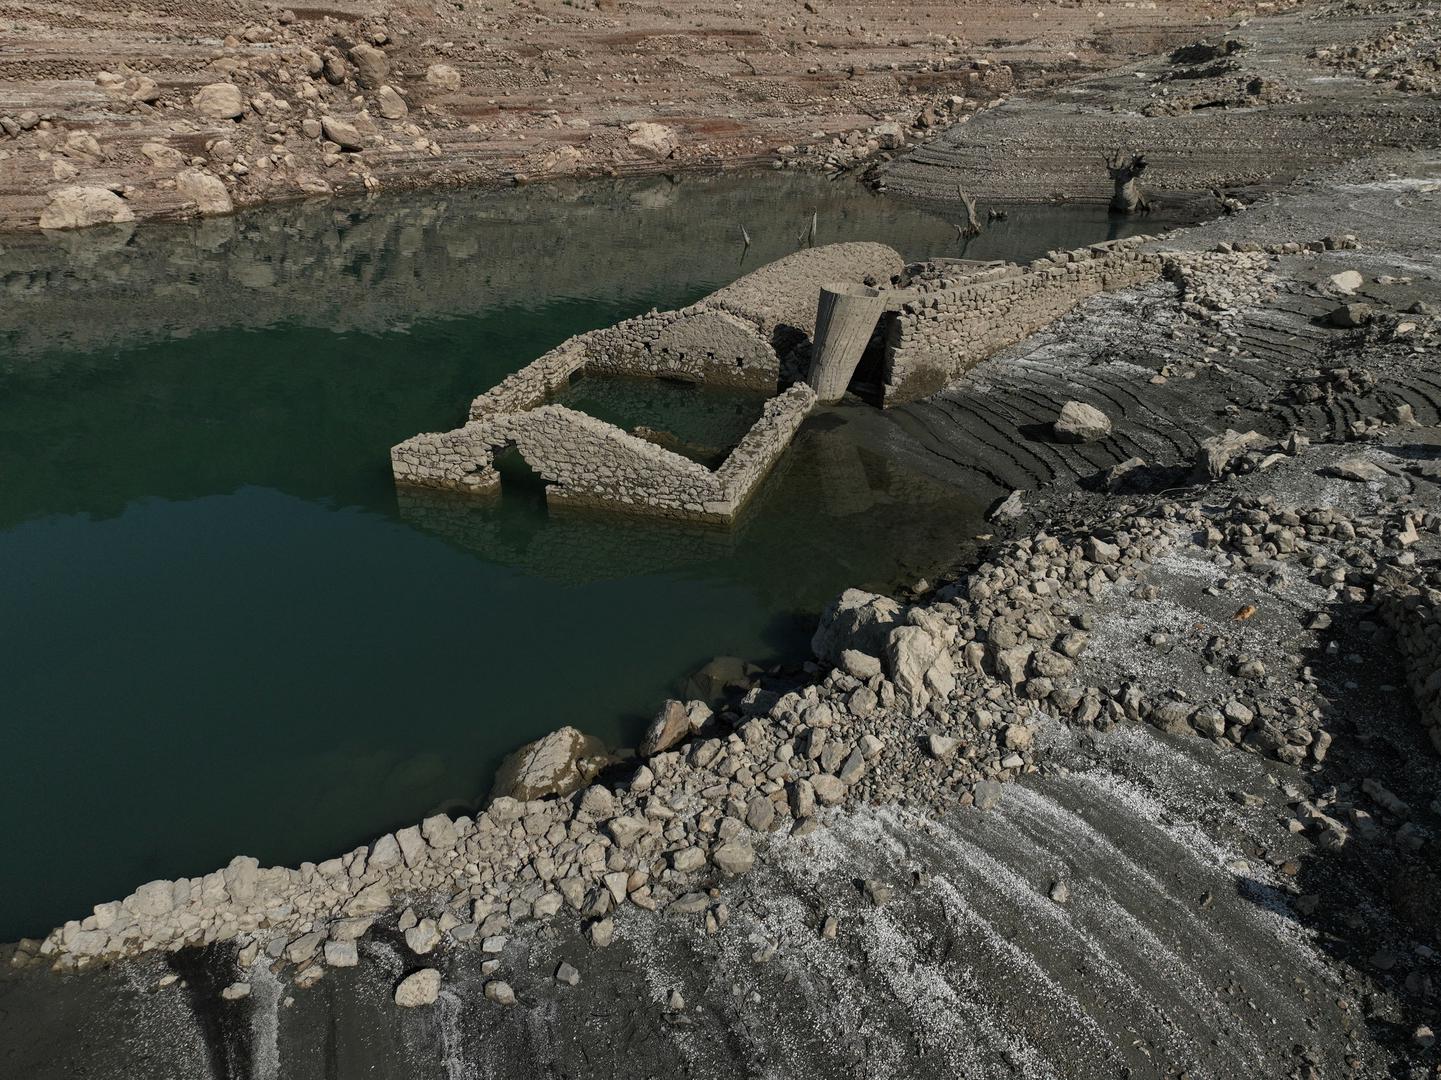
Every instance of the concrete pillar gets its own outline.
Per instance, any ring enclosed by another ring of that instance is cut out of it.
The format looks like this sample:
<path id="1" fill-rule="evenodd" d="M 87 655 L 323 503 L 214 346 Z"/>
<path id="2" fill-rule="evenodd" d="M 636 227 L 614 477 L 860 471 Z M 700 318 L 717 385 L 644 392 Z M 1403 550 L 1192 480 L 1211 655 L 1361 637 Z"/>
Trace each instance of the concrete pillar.
<path id="1" fill-rule="evenodd" d="M 843 397 L 886 304 L 885 296 L 880 290 L 857 283 L 826 283 L 820 291 L 811 363 L 807 380 L 821 403 L 834 403 Z"/>

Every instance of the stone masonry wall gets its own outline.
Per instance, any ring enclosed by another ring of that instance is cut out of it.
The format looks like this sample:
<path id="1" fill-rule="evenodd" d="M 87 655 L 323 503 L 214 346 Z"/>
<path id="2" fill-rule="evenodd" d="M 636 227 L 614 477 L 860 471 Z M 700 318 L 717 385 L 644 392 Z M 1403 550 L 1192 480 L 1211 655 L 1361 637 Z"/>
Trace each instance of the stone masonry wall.
<path id="1" fill-rule="evenodd" d="M 932 291 L 905 303 L 888 328 L 885 399 L 886 405 L 916 400 L 943 388 L 989 355 L 1040 330 L 1090 296 L 1159 279 L 1163 270 L 1163 256 L 1138 249 L 1149 238 L 1135 237 L 1075 251 L 1054 253 L 1017 271 L 1001 269 L 966 276 L 956 286 Z"/>
<path id="2" fill-rule="evenodd" d="M 685 309 L 645 314 L 575 336 L 476 398 L 470 407 L 470 419 L 537 407 L 581 369 L 594 374 L 670 378 L 773 394 L 779 380 L 781 359 L 776 346 L 797 343 L 813 333 L 820 285 L 833 281 L 860 281 L 869 277 L 884 285 L 903 269 L 903 260 L 893 249 L 877 243 L 845 243 L 803 250 L 762 267 Z"/>
<path id="3" fill-rule="evenodd" d="M 597 374 L 670 378 L 716 386 L 747 389 L 766 394 L 775 392 L 780 370 L 780 358 L 756 325 L 709 306 L 707 300 L 683 309 L 640 316 L 604 329 L 590 332 L 575 339 L 586 350 L 586 370 Z"/>
<path id="4" fill-rule="evenodd" d="M 473 400 L 469 414 L 473 420 L 501 413 L 519 411 L 541 405 L 556 391 L 564 387 L 572 376 L 587 366 L 587 351 L 580 339 L 572 338 L 506 378 L 490 390 Z"/>
<path id="5" fill-rule="evenodd" d="M 1379 611 L 1394 634 L 1421 720 L 1433 748 L 1441 754 L 1441 573 L 1432 570 L 1413 581 L 1398 585 L 1380 598 Z"/>
<path id="6" fill-rule="evenodd" d="M 399 485 L 489 495 L 499 491 L 500 480 L 493 461 L 494 450 L 512 444 L 547 483 L 547 499 L 554 504 L 618 508 L 679 520 L 728 523 L 783 452 L 816 399 L 808 388 L 795 387 L 767 402 L 759 419 L 717 471 L 584 414 L 558 405 L 484 416 L 452 432 L 421 434 L 392 449 L 393 472 Z"/>

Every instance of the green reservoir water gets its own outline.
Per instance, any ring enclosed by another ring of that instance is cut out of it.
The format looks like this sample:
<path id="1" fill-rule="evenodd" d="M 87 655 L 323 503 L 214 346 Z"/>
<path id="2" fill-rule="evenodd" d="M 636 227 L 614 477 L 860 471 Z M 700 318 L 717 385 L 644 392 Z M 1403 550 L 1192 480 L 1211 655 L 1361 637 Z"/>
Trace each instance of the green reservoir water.
<path id="1" fill-rule="evenodd" d="M 715 469 L 760 417 L 766 399 L 762 394 L 655 379 L 583 376 L 552 396 L 555 403 L 583 412 L 631 432 L 647 428 L 653 441 Z"/>
<path id="2" fill-rule="evenodd" d="M 471 398 L 568 336 L 656 307 L 677 307 L 794 248 L 801 225 L 817 212 L 820 241 L 884 239 L 910 258 L 957 253 L 953 215 L 813 177 L 761 175 L 385 199 L 351 207 L 297 205 L 223 220 L 54 238 L 0 237 L 0 633 L 6 766 L 0 801 L 7 842 L 0 866 L 0 939 L 38 933 L 153 878 L 203 874 L 243 851 L 272 864 L 324 858 L 441 807 L 473 806 L 505 752 L 565 723 L 623 745 L 682 677 L 718 654 L 761 660 L 803 659 L 816 613 L 840 588 L 910 582 L 962 557 L 996 491 L 966 490 L 875 410 L 848 405 L 813 416 L 736 530 L 678 528 L 613 517 L 549 515 L 534 488 L 520 483 L 490 507 L 394 491 L 387 448 L 416 432 L 457 426 Z M 1026 207 L 970 245 L 967 256 L 1020 258 L 1118 235 L 1101 209 Z M 723 441 L 740 416 L 711 406 L 688 412 L 698 442 Z M 628 418 L 647 405 L 645 391 L 609 388 L 589 404 Z"/>

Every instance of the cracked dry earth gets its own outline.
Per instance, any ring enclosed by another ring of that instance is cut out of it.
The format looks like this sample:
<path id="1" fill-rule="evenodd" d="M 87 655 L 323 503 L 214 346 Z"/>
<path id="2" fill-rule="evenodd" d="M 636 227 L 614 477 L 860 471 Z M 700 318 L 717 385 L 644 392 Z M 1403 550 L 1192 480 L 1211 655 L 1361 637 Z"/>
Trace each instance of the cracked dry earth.
<path id="1" fill-rule="evenodd" d="M 331 0 L 319 5 L 203 0 L 26 0 L 0 8 L 0 230 L 35 228 L 56 189 L 99 187 L 122 197 L 91 202 L 100 219 L 184 216 L 309 195 L 568 176 L 626 175 L 760 163 L 846 168 L 936 132 L 1019 87 L 1061 82 L 1194 39 L 1236 6 L 1215 0 L 1180 0 L 1163 4 L 1036 5 L 1005 0 L 911 0 L 883 5 L 825 0 L 806 3 L 664 3 L 653 0 L 503 0 L 487 3 L 392 3 L 387 0 Z"/>

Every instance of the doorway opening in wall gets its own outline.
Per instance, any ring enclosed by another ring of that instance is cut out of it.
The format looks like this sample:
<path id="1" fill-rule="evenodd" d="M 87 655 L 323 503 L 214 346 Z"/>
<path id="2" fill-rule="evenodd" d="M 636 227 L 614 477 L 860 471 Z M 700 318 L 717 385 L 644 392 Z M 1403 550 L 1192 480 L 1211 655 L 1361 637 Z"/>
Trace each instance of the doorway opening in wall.
<path id="1" fill-rule="evenodd" d="M 546 484 L 542 476 L 530 466 L 513 442 L 494 450 L 493 464 L 501 479 L 501 499 L 511 506 L 544 510 L 546 505 L 545 496 Z"/>
<path id="2" fill-rule="evenodd" d="M 847 387 L 847 394 L 853 394 L 867 404 L 880 407 L 883 403 L 886 368 L 886 345 L 891 327 L 896 317 L 895 312 L 884 312 L 881 317 Z"/>

